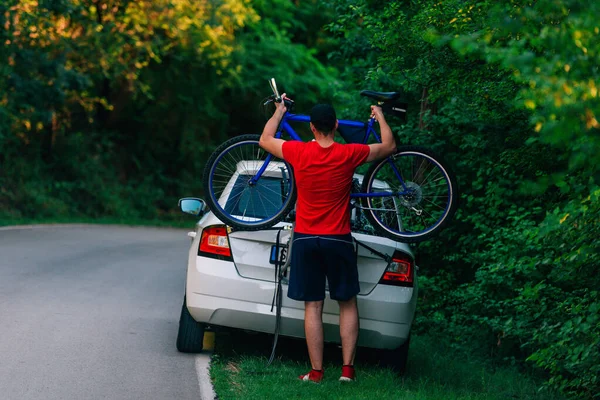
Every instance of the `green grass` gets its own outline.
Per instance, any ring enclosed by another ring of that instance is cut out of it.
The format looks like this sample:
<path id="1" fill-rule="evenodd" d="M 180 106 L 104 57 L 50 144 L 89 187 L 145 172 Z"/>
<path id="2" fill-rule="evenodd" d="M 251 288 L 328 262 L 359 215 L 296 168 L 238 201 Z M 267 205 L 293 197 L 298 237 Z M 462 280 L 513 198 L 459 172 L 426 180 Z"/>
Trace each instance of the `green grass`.
<path id="1" fill-rule="evenodd" d="M 368 349 L 359 349 L 356 364 L 358 380 L 353 383 L 339 383 L 341 350 L 336 346 L 327 346 L 325 353 L 325 379 L 320 385 L 301 381 L 296 378 L 310 369 L 304 341 L 284 338 L 280 338 L 277 353 L 278 357 L 270 367 L 266 366 L 271 350 L 272 335 L 252 335 L 242 332 L 217 332 L 215 349 L 210 372 L 219 400 L 235 399 L 342 399 L 455 400 L 496 400 L 519 399 L 557 400 L 562 398 L 545 390 L 539 390 L 541 383 L 513 368 L 492 366 L 489 362 L 472 360 L 464 354 L 460 354 L 443 347 L 439 343 L 425 337 L 412 337 L 408 369 L 404 377 L 399 377 L 389 369 L 379 366 L 376 352 Z"/>

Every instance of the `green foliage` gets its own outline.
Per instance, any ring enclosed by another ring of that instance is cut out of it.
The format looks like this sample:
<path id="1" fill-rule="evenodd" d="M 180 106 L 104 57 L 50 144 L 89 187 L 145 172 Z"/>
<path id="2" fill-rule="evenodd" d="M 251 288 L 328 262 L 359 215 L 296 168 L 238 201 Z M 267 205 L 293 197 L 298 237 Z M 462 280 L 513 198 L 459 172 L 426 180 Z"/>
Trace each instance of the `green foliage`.
<path id="1" fill-rule="evenodd" d="M 420 312 L 416 329 L 448 338 L 456 346 L 479 350 L 500 359 L 536 367 L 548 375 L 547 383 L 577 398 L 593 398 L 600 393 L 598 366 L 600 362 L 598 311 L 600 281 L 592 270 L 598 266 L 597 230 L 600 223 L 600 210 L 597 205 L 598 163 L 598 99 L 596 87 L 598 76 L 598 24 L 595 18 L 596 2 L 554 1 L 521 2 L 463 1 L 400 1 L 380 2 L 359 0 L 335 2 L 340 18 L 329 26 L 343 44 L 335 56 L 350 65 L 345 72 L 359 85 L 363 79 L 373 88 L 404 90 L 413 110 L 409 124 L 395 127 L 401 141 L 422 144 L 435 148 L 454 164 L 462 195 L 457 219 L 437 240 L 418 245 L 422 272 Z"/>
<path id="2" fill-rule="evenodd" d="M 598 384 L 600 352 L 600 320 L 599 315 L 600 297 L 597 289 L 600 285 L 600 279 L 595 271 L 599 262 L 600 244 L 594 239 L 598 236 L 600 208 L 598 201 L 600 190 L 596 190 L 591 197 L 578 206 L 568 205 L 549 214 L 542 224 L 532 224 L 525 215 L 513 214 L 508 225 L 494 230 L 488 238 L 489 247 L 478 255 L 483 265 L 476 271 L 474 279 L 453 290 L 448 277 L 442 274 L 424 279 L 424 309 L 427 315 L 420 320 L 436 332 L 453 332 L 457 341 L 473 340 L 477 343 L 487 343 L 487 347 L 498 355 L 514 361 L 524 357 L 550 373 L 549 383 L 576 397 L 593 398 Z"/>
<path id="3" fill-rule="evenodd" d="M 330 11 L 314 0 L 305 2 L 229 0 L 217 2 L 184 0 L 92 0 L 60 1 L 16 0 L 0 4 L 0 41 L 0 70 L 6 78 L 0 82 L 0 214 L 24 218 L 59 215 L 120 217 L 124 215 L 155 217 L 174 210 L 177 198 L 186 195 L 203 195 L 200 177 L 206 159 L 214 147 L 231 135 L 261 131 L 264 120 L 258 108 L 261 99 L 269 93 L 268 79 L 273 76 L 303 104 L 310 103 L 327 90 L 327 84 L 336 71 L 321 64 L 324 58 L 321 27 Z M 319 11 L 319 18 L 310 17 Z"/>
<path id="4" fill-rule="evenodd" d="M 596 85 L 600 74 L 597 67 L 600 60 L 600 28 L 594 15 L 600 12 L 600 5 L 593 1 L 559 1 L 546 0 L 534 2 L 522 2 L 516 1 L 490 8 L 489 26 L 474 33 L 462 35 L 452 40 L 452 45 L 462 53 L 480 57 L 489 62 L 498 63 L 513 74 L 514 80 L 522 85 L 516 102 L 528 109 L 532 110 L 531 121 L 539 135 L 532 138 L 564 148 L 569 161 L 570 172 L 582 168 L 593 174 L 598 171 L 600 148 L 600 140 L 597 134 L 600 126 L 596 118 L 600 113 L 600 99 Z"/>

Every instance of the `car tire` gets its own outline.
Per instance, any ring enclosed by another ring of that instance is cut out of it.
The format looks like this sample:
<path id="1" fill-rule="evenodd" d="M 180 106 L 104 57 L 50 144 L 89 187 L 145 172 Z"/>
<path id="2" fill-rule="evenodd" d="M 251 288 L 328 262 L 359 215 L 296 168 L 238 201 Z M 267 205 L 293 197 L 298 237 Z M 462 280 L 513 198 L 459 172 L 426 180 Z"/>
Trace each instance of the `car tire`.
<path id="1" fill-rule="evenodd" d="M 200 353 L 203 349 L 203 343 L 205 328 L 205 324 L 195 321 L 188 310 L 185 295 L 184 298 L 180 319 L 176 345 L 179 352 L 186 353 Z"/>
<path id="2" fill-rule="evenodd" d="M 383 355 L 382 360 L 385 365 L 401 376 L 405 374 L 407 366 L 408 357 L 410 344 L 410 335 L 405 342 L 399 347 L 395 349 L 387 350 Z"/>

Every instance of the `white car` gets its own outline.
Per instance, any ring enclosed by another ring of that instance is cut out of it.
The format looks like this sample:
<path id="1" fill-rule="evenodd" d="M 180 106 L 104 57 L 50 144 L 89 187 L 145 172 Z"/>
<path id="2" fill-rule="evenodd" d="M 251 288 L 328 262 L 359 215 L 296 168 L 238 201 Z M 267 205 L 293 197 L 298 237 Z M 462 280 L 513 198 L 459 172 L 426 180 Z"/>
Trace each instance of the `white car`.
<path id="1" fill-rule="evenodd" d="M 182 352 L 198 352 L 202 350 L 204 332 L 207 328 L 227 327 L 273 334 L 276 326 L 276 311 L 272 306 L 276 284 L 274 248 L 276 244 L 278 230 L 244 231 L 233 231 L 206 209 L 206 202 L 196 198 L 184 198 L 178 202 L 183 212 L 201 217 L 194 232 L 187 233 L 192 239 L 188 260 L 186 284 L 176 347 Z M 360 292 L 357 297 L 360 321 L 358 346 L 390 350 L 385 352 L 390 365 L 402 373 L 406 365 L 411 327 L 417 302 L 417 269 L 412 252 L 408 245 L 375 235 L 359 210 L 352 209 L 352 226 L 354 238 L 369 247 L 357 246 Z M 280 335 L 304 338 L 304 303 L 287 298 L 287 280 L 284 278 L 280 327 Z M 325 341 L 339 343 L 339 305 L 327 296 L 324 303 L 323 319 Z M 287 244 L 291 231 L 291 221 L 277 223 L 274 228 L 281 227 L 280 244 Z M 248 179 L 239 169 L 230 179 L 231 186 L 237 179 Z M 226 209 L 229 190 L 218 201 Z M 382 258 L 382 253 L 392 258 L 390 264 Z M 355 180 L 360 181 L 363 177 L 355 174 Z"/>

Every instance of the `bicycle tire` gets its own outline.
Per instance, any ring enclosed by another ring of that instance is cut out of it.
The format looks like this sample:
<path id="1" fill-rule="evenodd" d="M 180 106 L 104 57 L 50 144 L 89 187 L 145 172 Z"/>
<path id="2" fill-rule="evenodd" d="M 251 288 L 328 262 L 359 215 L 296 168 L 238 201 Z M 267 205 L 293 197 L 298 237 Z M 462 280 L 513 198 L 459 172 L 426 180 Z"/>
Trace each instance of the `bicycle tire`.
<path id="1" fill-rule="evenodd" d="M 412 193 L 403 196 L 383 197 L 366 197 L 362 200 L 365 215 L 377 233 L 394 240 L 409 243 L 417 243 L 428 239 L 440 232 L 452 218 L 457 209 L 458 197 L 458 189 L 455 176 L 440 157 L 431 151 L 420 146 L 400 146 L 394 154 L 388 158 L 373 163 L 363 178 L 362 193 L 371 193 L 386 191 L 400 192 L 407 189 Z M 431 207 L 429 202 L 442 210 L 425 211 L 424 206 Z M 405 185 L 403 186 L 394 173 L 394 169 L 400 173 Z M 439 196 L 440 204 L 433 203 Z M 443 195 L 447 196 L 447 201 L 443 200 Z M 409 165 L 411 174 L 406 170 Z M 422 216 L 424 212 L 430 215 Z M 433 186 L 429 184 L 437 181 Z"/>
<path id="2" fill-rule="evenodd" d="M 284 218 L 295 207 L 296 189 L 292 168 L 286 161 L 273 157 L 263 175 L 255 184 L 250 184 L 250 177 L 254 175 L 269 154 L 258 145 L 260 135 L 242 135 L 230 139 L 219 146 L 212 154 L 205 166 L 203 177 L 204 186 L 207 196 L 206 201 L 214 215 L 227 225 L 239 230 L 258 230 L 268 228 L 274 225 Z M 237 174 L 236 181 L 231 180 Z M 277 190 L 272 189 L 278 185 Z"/>

